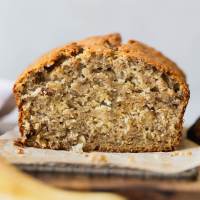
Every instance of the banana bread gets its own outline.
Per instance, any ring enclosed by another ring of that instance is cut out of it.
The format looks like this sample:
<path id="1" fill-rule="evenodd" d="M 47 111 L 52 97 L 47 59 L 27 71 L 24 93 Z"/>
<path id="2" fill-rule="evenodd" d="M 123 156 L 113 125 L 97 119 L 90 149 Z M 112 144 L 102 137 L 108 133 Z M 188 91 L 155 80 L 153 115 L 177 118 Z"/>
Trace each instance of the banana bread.
<path id="1" fill-rule="evenodd" d="M 26 69 L 18 79 L 15 84 L 13 89 L 19 111 L 19 127 L 21 134 L 20 140 L 23 145 L 42 148 L 69 150 L 73 147 L 81 144 L 84 151 L 131 152 L 169 151 L 174 149 L 179 145 L 182 134 L 183 115 L 189 99 L 189 91 L 184 73 L 178 68 L 176 64 L 159 52 L 152 48 L 138 41 L 131 40 L 124 44 L 121 43 L 121 36 L 116 33 L 108 35 L 91 37 L 84 40 L 68 44 L 63 47 L 52 50 Z"/>

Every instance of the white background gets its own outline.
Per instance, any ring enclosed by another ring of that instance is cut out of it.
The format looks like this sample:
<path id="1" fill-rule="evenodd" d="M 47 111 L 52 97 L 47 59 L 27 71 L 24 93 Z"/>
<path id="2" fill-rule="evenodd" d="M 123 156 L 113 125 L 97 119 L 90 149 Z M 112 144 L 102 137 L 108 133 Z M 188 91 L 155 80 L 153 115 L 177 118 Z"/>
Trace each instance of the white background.
<path id="1" fill-rule="evenodd" d="M 0 0 L 0 78 L 14 80 L 22 71 L 30 63 L 41 54 L 50 49 L 70 41 L 80 39 L 91 35 L 108 33 L 113 32 L 120 32 L 125 42 L 129 38 L 140 40 L 160 50 L 176 62 L 186 72 L 191 92 L 191 97 L 185 118 L 186 125 L 191 124 L 200 114 L 200 95 L 199 91 L 200 85 L 200 0 L 103 0 Z"/>

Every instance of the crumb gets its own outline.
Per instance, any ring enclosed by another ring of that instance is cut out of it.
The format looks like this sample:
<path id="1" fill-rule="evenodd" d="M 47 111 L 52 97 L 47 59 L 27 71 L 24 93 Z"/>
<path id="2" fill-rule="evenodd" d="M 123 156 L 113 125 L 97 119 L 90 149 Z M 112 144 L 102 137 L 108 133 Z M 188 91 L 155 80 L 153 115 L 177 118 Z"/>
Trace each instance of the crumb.
<path id="1" fill-rule="evenodd" d="M 22 148 L 18 148 L 17 151 L 18 149 L 17 153 L 20 154 L 24 154 L 24 149 Z"/>
<path id="2" fill-rule="evenodd" d="M 135 161 L 135 158 L 133 157 L 128 157 L 128 162 L 131 163 Z"/>
<path id="3" fill-rule="evenodd" d="M 180 152 L 176 151 L 175 151 L 171 153 L 171 157 L 178 156 L 180 155 Z"/>
<path id="4" fill-rule="evenodd" d="M 183 152 L 179 151 L 181 152 L 176 151 L 171 153 L 171 157 L 178 156 L 191 156 L 192 154 L 192 152 L 190 151 Z"/>
<path id="5" fill-rule="evenodd" d="M 188 151 L 187 154 L 188 156 L 192 156 L 192 152 L 190 151 Z"/>
<path id="6" fill-rule="evenodd" d="M 14 141 L 13 143 L 15 146 L 22 147 L 24 146 L 22 141 L 20 138 L 15 140 Z"/>
<path id="7" fill-rule="evenodd" d="M 97 164 L 107 164 L 108 163 L 108 159 L 107 156 L 103 155 L 99 155 L 95 153 L 93 153 L 89 156 L 91 157 L 89 157 L 92 162 L 92 163 Z"/>

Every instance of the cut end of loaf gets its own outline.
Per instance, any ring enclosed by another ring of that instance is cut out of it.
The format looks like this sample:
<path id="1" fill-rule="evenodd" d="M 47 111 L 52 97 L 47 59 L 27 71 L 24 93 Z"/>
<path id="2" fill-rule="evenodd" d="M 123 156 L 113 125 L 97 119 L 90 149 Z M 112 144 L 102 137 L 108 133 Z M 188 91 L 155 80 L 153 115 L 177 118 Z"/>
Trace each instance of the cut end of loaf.
<path id="1" fill-rule="evenodd" d="M 57 60 L 52 66 L 44 67 L 28 76 L 18 92 L 18 99 L 20 110 L 20 129 L 23 135 L 23 142 L 25 145 L 43 148 L 60 149 L 69 150 L 73 147 L 80 144 L 84 151 L 132 152 L 159 151 L 169 151 L 174 149 L 180 143 L 182 128 L 182 121 L 183 115 L 187 102 L 184 91 L 184 86 L 173 76 L 170 73 L 160 70 L 152 64 L 148 64 L 144 60 L 122 54 L 117 50 L 112 47 L 107 54 L 103 53 L 95 52 L 89 48 L 85 48 L 75 56 L 71 57 L 65 56 Z"/>

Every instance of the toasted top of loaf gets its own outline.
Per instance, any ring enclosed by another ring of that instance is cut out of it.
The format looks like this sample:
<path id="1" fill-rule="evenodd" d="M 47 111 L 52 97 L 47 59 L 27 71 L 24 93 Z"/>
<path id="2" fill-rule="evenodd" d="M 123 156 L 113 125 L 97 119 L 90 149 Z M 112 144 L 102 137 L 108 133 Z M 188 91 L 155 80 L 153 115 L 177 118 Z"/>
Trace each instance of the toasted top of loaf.
<path id="1" fill-rule="evenodd" d="M 178 82 L 182 85 L 184 96 L 187 103 L 189 95 L 189 90 L 187 85 L 185 76 L 181 69 L 172 61 L 160 52 L 140 42 L 133 40 L 129 40 L 127 44 L 121 44 L 121 36 L 117 33 L 107 35 L 90 37 L 84 40 L 76 42 L 70 43 L 62 47 L 54 49 L 47 53 L 37 60 L 26 69 L 21 75 L 16 82 L 14 86 L 13 90 L 16 95 L 16 102 L 18 106 L 20 106 L 20 102 L 18 97 L 18 93 L 22 90 L 24 82 L 28 78 L 30 74 L 40 71 L 44 68 L 50 67 L 56 63 L 59 59 L 70 57 L 73 57 L 83 52 L 84 48 L 96 54 L 103 55 L 107 57 L 111 55 L 116 54 L 127 57 L 127 59 L 137 59 L 138 61 L 142 61 L 149 65 L 153 66 L 160 71 L 166 73 L 170 75 Z"/>

